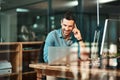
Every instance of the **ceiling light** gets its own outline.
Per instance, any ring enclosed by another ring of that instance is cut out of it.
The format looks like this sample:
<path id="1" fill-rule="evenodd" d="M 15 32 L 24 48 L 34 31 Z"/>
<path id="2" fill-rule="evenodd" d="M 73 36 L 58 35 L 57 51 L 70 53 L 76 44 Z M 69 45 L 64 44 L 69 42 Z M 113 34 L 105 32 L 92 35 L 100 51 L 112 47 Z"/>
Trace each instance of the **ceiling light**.
<path id="1" fill-rule="evenodd" d="M 117 1 L 115 0 L 99 0 L 99 3 L 106 3 L 114 1 Z"/>
<path id="2" fill-rule="evenodd" d="M 18 8 L 17 7 L 16 12 L 29 12 L 29 10 L 27 9 Z"/>
<path id="3" fill-rule="evenodd" d="M 78 1 L 76 0 L 75 1 L 71 1 L 66 4 L 68 6 L 77 6 L 78 5 Z"/>

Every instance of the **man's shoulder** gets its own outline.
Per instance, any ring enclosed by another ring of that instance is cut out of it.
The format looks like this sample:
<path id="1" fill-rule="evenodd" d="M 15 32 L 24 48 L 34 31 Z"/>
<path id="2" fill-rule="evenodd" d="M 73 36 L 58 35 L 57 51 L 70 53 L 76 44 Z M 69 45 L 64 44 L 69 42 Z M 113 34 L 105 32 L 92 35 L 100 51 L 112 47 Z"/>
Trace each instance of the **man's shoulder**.
<path id="1" fill-rule="evenodd" d="M 60 32 L 59 29 L 55 29 L 55 30 L 50 31 L 47 36 L 48 39 L 54 39 L 59 37 L 60 36 Z"/>
<path id="2" fill-rule="evenodd" d="M 60 33 L 60 29 L 57 29 L 50 31 L 49 35 L 50 34 L 59 34 Z"/>

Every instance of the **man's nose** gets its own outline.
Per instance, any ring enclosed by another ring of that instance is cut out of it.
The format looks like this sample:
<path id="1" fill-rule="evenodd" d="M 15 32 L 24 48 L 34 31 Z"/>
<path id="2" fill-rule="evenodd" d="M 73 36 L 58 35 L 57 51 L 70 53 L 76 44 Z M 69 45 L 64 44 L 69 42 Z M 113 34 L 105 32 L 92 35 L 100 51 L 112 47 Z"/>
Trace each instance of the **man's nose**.
<path id="1" fill-rule="evenodd" d="M 69 30 L 69 27 L 67 26 L 66 25 L 65 30 Z"/>

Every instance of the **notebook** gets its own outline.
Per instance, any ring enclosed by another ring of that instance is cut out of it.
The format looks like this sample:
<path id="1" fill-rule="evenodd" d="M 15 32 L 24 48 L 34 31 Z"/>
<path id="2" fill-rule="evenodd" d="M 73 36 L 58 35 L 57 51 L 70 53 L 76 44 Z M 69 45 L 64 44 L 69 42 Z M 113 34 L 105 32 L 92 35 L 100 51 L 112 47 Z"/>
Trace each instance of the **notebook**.
<path id="1" fill-rule="evenodd" d="M 51 65 L 66 65 L 71 64 L 71 63 L 76 61 L 78 58 L 78 47 L 49 47 L 48 50 L 48 64 Z"/>

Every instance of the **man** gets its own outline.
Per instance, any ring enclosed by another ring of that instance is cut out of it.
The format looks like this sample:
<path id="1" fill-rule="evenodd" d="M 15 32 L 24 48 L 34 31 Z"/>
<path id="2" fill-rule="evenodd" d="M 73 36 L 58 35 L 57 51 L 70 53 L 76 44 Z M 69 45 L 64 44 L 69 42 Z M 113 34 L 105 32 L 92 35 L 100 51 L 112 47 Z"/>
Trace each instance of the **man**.
<path id="1" fill-rule="evenodd" d="M 45 41 L 44 50 L 44 61 L 47 62 L 48 62 L 48 47 L 53 46 L 57 46 L 55 47 L 60 46 L 71 46 L 75 43 L 79 43 L 81 47 L 83 44 L 84 44 L 82 38 L 80 31 L 76 26 L 74 17 L 73 16 L 70 12 L 69 12 L 65 13 L 65 14 L 61 21 L 61 28 L 56 30 L 51 31 L 48 35 Z M 47 80 L 57 80 L 53 77 L 48 77 L 47 75 Z M 61 80 L 60 78 L 59 80 Z"/>
<path id="2" fill-rule="evenodd" d="M 48 62 L 48 47 L 51 46 L 57 46 L 55 47 L 60 46 L 70 46 L 77 42 L 78 43 L 79 43 L 81 47 L 83 44 L 84 44 L 82 38 L 80 31 L 76 26 L 74 16 L 69 12 L 65 13 L 65 14 L 61 21 L 61 28 L 60 29 L 51 31 L 48 35 L 45 41 L 44 52 L 44 61 L 47 62 Z"/>

